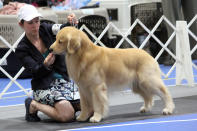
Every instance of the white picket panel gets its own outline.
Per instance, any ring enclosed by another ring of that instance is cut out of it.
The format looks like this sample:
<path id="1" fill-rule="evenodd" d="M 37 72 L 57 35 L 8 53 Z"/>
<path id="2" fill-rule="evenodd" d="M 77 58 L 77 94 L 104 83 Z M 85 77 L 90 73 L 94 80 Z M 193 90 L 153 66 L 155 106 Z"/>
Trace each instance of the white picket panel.
<path id="1" fill-rule="evenodd" d="M 177 28 L 177 32 L 178 32 L 176 36 L 176 49 L 177 57 L 181 60 L 175 63 L 177 63 L 176 68 L 176 85 L 180 85 L 182 80 L 185 79 L 188 81 L 188 85 L 193 86 L 194 82 L 194 79 L 192 67 L 192 63 L 190 49 L 189 37 L 188 34 L 187 25 L 186 21 L 178 21 L 176 22 Z"/>
<path id="2" fill-rule="evenodd" d="M 2 71 L 10 80 L 10 81 L 7 85 L 2 91 L 1 93 L 0 91 L 0 100 L 2 97 L 6 92 L 12 85 L 14 83 L 23 91 L 24 91 L 27 96 L 30 96 L 31 92 L 29 92 L 20 84 L 16 81 L 19 76 L 21 75 L 24 70 L 24 68 L 23 66 L 13 78 L 9 73 L 8 73 L 0 66 L 0 71 Z M 15 49 L 20 41 L 24 36 L 25 33 L 23 33 L 15 43 L 11 46 L 11 44 L 9 44 L 1 35 L 0 39 L 2 42 L 8 46 L 8 48 L 10 48 L 7 52 L 0 60 L 0 65 L 1 65 L 11 53 L 13 51 L 15 51 Z"/>

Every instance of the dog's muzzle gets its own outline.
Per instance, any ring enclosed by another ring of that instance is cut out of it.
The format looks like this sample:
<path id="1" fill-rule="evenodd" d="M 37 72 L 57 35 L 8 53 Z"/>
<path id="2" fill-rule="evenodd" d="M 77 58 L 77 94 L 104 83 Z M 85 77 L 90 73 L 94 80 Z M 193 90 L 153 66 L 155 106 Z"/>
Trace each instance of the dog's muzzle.
<path id="1" fill-rule="evenodd" d="M 53 52 L 53 49 L 49 48 L 49 51 L 50 53 Z"/>

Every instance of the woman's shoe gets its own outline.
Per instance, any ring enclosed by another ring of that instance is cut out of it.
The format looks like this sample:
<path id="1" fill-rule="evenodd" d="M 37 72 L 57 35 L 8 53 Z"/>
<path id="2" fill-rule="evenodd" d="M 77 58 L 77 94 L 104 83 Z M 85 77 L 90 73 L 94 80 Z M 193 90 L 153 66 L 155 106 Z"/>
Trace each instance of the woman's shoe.
<path id="1" fill-rule="evenodd" d="M 32 103 L 32 98 L 28 98 L 26 99 L 25 100 L 25 105 L 26 111 L 25 120 L 29 122 L 36 122 L 40 121 L 40 119 L 37 115 L 37 111 L 36 113 L 31 113 L 29 112 L 31 101 Z"/>

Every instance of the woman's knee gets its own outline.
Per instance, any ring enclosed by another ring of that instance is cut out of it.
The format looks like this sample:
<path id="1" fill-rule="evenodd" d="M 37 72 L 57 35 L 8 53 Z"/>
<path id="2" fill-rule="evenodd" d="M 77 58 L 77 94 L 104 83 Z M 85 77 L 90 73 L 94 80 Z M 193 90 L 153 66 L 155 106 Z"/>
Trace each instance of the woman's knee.
<path id="1" fill-rule="evenodd" d="M 74 109 L 69 101 L 63 100 L 60 101 L 55 104 L 55 107 L 58 113 L 57 119 L 62 122 L 66 122 L 71 121 L 74 119 L 75 113 Z"/>

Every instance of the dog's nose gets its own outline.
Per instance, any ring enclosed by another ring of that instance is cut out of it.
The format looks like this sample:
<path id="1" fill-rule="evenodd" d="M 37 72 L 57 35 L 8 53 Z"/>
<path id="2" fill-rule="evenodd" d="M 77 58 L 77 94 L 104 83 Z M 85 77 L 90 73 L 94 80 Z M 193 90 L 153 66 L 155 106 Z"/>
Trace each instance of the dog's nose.
<path id="1" fill-rule="evenodd" d="M 49 48 L 49 51 L 50 53 L 54 51 L 53 50 L 52 48 Z"/>

